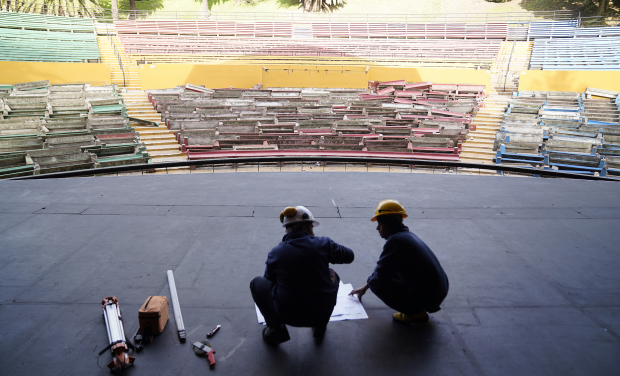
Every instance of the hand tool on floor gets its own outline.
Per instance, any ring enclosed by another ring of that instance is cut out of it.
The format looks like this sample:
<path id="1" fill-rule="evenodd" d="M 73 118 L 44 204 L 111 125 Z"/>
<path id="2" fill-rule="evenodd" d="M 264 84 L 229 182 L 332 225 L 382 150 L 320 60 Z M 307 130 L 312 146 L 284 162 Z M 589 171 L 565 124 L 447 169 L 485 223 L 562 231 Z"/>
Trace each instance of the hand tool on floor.
<path id="1" fill-rule="evenodd" d="M 210 338 L 220 329 L 221 325 L 217 325 L 213 330 L 206 334 L 206 337 L 209 338 Z"/>
<path id="2" fill-rule="evenodd" d="M 185 343 L 186 337 L 184 325 L 178 298 L 176 287 L 172 270 L 167 270 L 167 276 L 169 285 L 170 295 L 172 303 L 178 334 L 181 343 Z"/>
<path id="3" fill-rule="evenodd" d="M 125 369 L 133 365 L 135 358 L 128 355 L 128 345 L 133 348 L 132 342 L 126 341 L 125 335 L 118 301 L 116 297 L 107 297 L 102 300 L 102 305 L 103 315 L 106 325 L 109 341 L 110 342 L 109 346 L 102 350 L 99 355 L 110 349 L 113 357 L 113 359 L 107 366 L 112 370 L 120 370 Z"/>
<path id="4" fill-rule="evenodd" d="M 212 348 L 210 343 L 207 340 L 199 342 L 194 342 L 192 343 L 194 351 L 197 355 L 202 356 L 206 355 L 210 366 L 212 369 L 215 365 L 215 352 Z"/>

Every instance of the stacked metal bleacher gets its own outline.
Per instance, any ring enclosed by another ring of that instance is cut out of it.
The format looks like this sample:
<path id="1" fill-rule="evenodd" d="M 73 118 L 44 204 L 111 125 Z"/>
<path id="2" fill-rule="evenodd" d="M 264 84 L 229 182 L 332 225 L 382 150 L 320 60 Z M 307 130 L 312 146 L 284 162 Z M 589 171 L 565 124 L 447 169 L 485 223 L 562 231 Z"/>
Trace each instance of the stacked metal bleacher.
<path id="1" fill-rule="evenodd" d="M 91 86 L 82 84 L 50 85 L 48 80 L 0 86 L 0 178 L 5 178 L 62 171 L 139 163 L 148 163 L 150 159 L 133 128 L 129 126 L 125 105 L 115 86 Z"/>
<path id="2" fill-rule="evenodd" d="M 100 55 L 97 43 L 94 23 L 92 19 L 31 14 L 0 11 L 0 60 L 11 61 L 69 62 L 100 62 Z"/>
<path id="3" fill-rule="evenodd" d="M 556 21 L 534 22 L 529 25 L 528 39 L 535 39 L 530 63 L 530 69 L 535 70 L 620 70 L 620 27 L 601 27 L 579 28 L 577 19 L 570 21 Z"/>
<path id="4" fill-rule="evenodd" d="M 497 134 L 495 147 L 497 151 L 496 163 L 557 170 L 574 173 L 605 176 L 610 175 L 620 175 L 620 93 L 591 88 L 584 93 L 574 92 L 542 92 L 522 91 L 514 97 L 505 114 L 501 129 Z"/>
<path id="5" fill-rule="evenodd" d="M 462 143 L 471 127 L 471 114 L 475 112 L 484 89 L 483 85 L 450 85 L 427 82 L 407 84 L 404 80 L 385 82 L 370 82 L 370 89 L 366 91 L 351 89 L 259 89 L 211 89 L 190 85 L 169 89 L 148 91 L 149 99 L 169 129 L 174 130 L 183 151 L 192 159 L 251 156 L 304 155 L 363 156 L 458 161 Z"/>

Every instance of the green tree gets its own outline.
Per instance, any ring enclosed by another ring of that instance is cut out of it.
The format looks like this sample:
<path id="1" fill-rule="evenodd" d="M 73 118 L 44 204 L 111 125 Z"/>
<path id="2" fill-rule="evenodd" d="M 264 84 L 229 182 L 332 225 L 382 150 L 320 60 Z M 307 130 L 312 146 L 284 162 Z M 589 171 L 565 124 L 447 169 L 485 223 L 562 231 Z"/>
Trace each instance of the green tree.
<path id="1" fill-rule="evenodd" d="M 209 4 L 208 0 L 202 0 L 201 8 L 202 18 L 208 18 L 210 15 L 210 11 Z"/>
<path id="2" fill-rule="evenodd" d="M 345 2 L 344 0 L 300 0 L 301 3 L 300 8 L 302 8 L 307 12 L 332 12 L 339 9 L 343 7 Z"/>
<path id="3" fill-rule="evenodd" d="M 100 11 L 101 9 L 98 0 L 13 0 L 6 0 L 4 3 L 4 9 L 8 11 L 12 11 L 28 13 L 48 14 L 66 16 L 85 16 L 90 17 L 94 16 L 93 11 Z"/>

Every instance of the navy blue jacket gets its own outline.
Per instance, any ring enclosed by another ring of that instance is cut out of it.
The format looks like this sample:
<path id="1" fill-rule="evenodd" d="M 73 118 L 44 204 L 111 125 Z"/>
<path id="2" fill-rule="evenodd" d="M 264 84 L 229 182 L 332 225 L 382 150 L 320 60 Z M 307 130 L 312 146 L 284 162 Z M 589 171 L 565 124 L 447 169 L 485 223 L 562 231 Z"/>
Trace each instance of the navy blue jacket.
<path id="1" fill-rule="evenodd" d="M 437 309 L 448 293 L 448 279 L 442 267 L 434 254 L 427 245 L 409 230 L 407 226 L 403 225 L 387 238 L 381 255 L 374 271 L 367 281 L 369 285 L 379 284 L 393 280 L 402 280 L 407 287 L 411 298 L 419 300 L 425 304 L 429 310 Z"/>
<path id="2" fill-rule="evenodd" d="M 272 294 L 276 311 L 289 325 L 302 327 L 309 326 L 317 326 L 327 322 L 336 303 L 338 287 L 333 285 L 330 278 L 329 263 L 336 264 L 351 263 L 354 259 L 354 254 L 352 250 L 336 243 L 327 237 L 317 237 L 301 230 L 288 233 L 283 237 L 282 242 L 272 249 L 268 255 L 264 277 L 273 282 Z"/>

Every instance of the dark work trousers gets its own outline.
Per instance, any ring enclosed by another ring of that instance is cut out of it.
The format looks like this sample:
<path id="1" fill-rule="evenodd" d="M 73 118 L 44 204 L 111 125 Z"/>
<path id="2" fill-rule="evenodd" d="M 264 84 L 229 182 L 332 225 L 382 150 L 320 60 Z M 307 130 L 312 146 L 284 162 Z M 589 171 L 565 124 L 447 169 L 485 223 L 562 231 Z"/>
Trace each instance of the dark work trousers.
<path id="1" fill-rule="evenodd" d="M 263 277 L 260 276 L 253 279 L 250 284 L 250 288 L 253 299 L 264 317 L 267 326 L 274 328 L 283 324 L 287 324 L 287 320 L 276 311 L 271 291 L 272 291 L 273 282 Z M 331 280 L 334 285 L 338 286 L 340 282 L 340 279 L 338 275 L 334 270 L 330 268 Z M 324 325 L 328 325 L 329 317 L 327 317 Z"/>
<path id="2" fill-rule="evenodd" d="M 402 280 L 398 279 L 391 279 L 393 280 L 379 282 L 375 279 L 369 286 L 372 292 L 388 306 L 393 309 L 408 315 L 416 314 L 428 310 L 432 312 L 436 307 L 427 307 L 427 304 L 409 290 Z"/>

